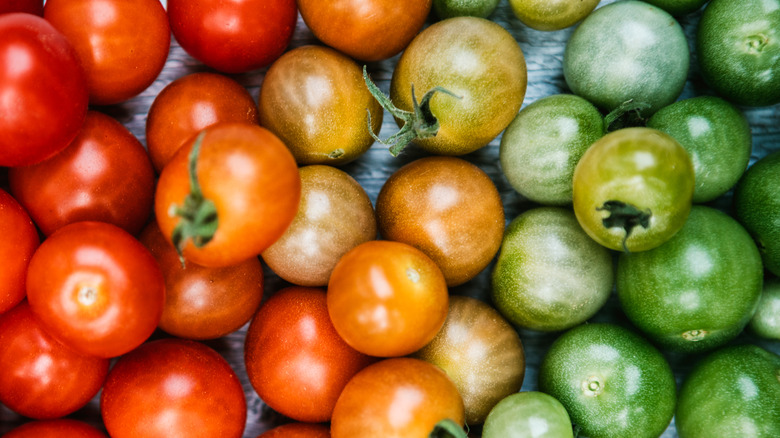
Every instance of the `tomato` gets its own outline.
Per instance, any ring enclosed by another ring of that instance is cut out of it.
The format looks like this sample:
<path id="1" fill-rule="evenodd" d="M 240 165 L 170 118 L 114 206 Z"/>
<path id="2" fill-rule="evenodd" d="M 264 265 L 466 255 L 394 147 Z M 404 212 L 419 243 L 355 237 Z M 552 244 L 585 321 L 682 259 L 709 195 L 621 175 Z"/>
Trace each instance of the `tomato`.
<path id="1" fill-rule="evenodd" d="M 106 435 L 94 427 L 84 422 L 72 419 L 64 418 L 62 419 L 42 420 L 29 422 L 15 428 L 3 436 L 5 438 L 106 438 Z"/>
<path id="2" fill-rule="evenodd" d="M 12 308 L 26 297 L 25 280 L 30 259 L 40 243 L 38 233 L 26 210 L 9 194 L 0 188 L 0 235 L 4 236 L 0 241 L 0 260 L 3 260 L 3 267 L 0 271 L 0 315 Z"/>
<path id="3" fill-rule="evenodd" d="M 332 271 L 327 290 L 327 306 L 330 317 L 338 334 L 353 348 L 368 355 L 386 357 L 410 354 L 430 342 L 443 325 L 446 318 L 449 297 L 445 279 L 435 262 L 422 252 L 407 244 L 389 241 L 369 241 L 354 247 L 341 258 Z"/>
<path id="4" fill-rule="evenodd" d="M 376 208 L 379 230 L 383 238 L 408 244 L 417 248 L 430 257 L 440 268 L 449 286 L 456 286 L 471 280 L 488 265 L 499 249 L 505 222 L 502 202 L 496 186 L 485 172 L 475 165 L 457 157 L 426 157 L 415 160 L 395 171 L 384 183 L 377 197 Z"/>
<path id="5" fill-rule="evenodd" d="M 565 205 L 572 203 L 572 178 L 575 166 L 588 147 L 605 134 L 604 120 L 601 114 L 591 103 L 580 97 L 568 94 L 559 94 L 541 98 L 522 109 L 502 134 L 499 151 L 499 156 L 502 172 L 514 189 L 527 198 L 538 203 L 550 205 Z"/>
<path id="6" fill-rule="evenodd" d="M 43 0 L 5 0 L 0 5 L 0 14 L 16 12 L 23 12 L 40 16 L 43 17 L 43 12 L 44 4 Z"/>
<path id="7" fill-rule="evenodd" d="M 252 257 L 237 264 L 222 268 L 206 268 L 193 263 L 186 263 L 183 267 L 175 249 L 165 238 L 153 220 L 142 232 L 139 239 L 150 251 L 155 258 L 165 279 L 165 303 L 158 327 L 167 332 L 178 337 L 190 339 L 215 339 L 236 331 L 249 321 L 260 304 L 263 295 L 264 277 L 262 265 L 257 257 Z"/>
<path id="8" fill-rule="evenodd" d="M 224 75 L 208 72 L 196 72 L 176 79 L 170 83 L 157 95 L 149 108 L 145 129 L 147 147 L 156 171 L 159 173 L 176 152 L 181 147 L 203 129 L 221 122 L 242 122 L 259 124 L 257 105 L 248 91 L 234 79 Z"/>
<path id="9" fill-rule="evenodd" d="M 23 13 L 11 13 L 0 16 L 0 97 L 0 155 L 0 166 L 16 166 L 36 163 L 52 156 L 66 147 L 77 134 L 85 118 L 88 104 L 87 82 L 77 54 L 67 38 L 41 17 Z"/>
<path id="10" fill-rule="evenodd" d="M 236 0 L 228 2 L 220 0 L 167 0 L 167 11 L 172 33 L 183 49 L 190 55 L 208 66 L 225 73 L 243 73 L 269 65 L 281 55 L 291 41 L 297 18 L 296 0 Z"/>
<path id="11" fill-rule="evenodd" d="M 780 340 L 780 279 L 773 277 L 765 280 L 763 286 L 761 297 L 756 310 L 749 323 L 749 328 L 751 332 L 763 338 L 769 339 Z"/>
<path id="12" fill-rule="evenodd" d="M 347 56 L 327 47 L 308 45 L 290 50 L 273 63 L 264 77 L 259 94 L 259 107 L 261 124 L 276 134 L 290 149 L 299 165 L 316 164 L 340 165 L 353 160 L 367 151 L 374 142 L 374 136 L 379 133 L 382 123 L 383 114 L 380 106 L 365 86 L 360 67 Z M 371 120 L 371 132 L 367 128 L 367 111 L 374 115 Z"/>
<path id="13" fill-rule="evenodd" d="M 110 371 L 103 388 L 100 399 L 101 416 L 111 438 L 138 437 L 193 438 L 208 437 L 241 438 L 243 433 L 247 414 L 245 397 L 240 381 L 227 361 L 214 350 L 198 342 L 178 339 L 164 339 L 146 343 L 118 360 Z"/>
<path id="14" fill-rule="evenodd" d="M 680 437 L 685 438 L 722 436 L 744 436 L 767 437 L 780 436 L 780 393 L 780 356 L 755 345 L 739 345 L 721 349 L 700 360 L 686 378 L 681 387 L 676 415 L 676 426 Z"/>
<path id="15" fill-rule="evenodd" d="M 766 106 L 780 103 L 780 14 L 780 0 L 713 0 L 705 8 L 699 21 L 696 36 L 696 50 L 702 77 L 719 94 L 739 105 L 754 106 Z"/>
<path id="16" fill-rule="evenodd" d="M 443 326 L 434 339 L 424 347 L 412 355 L 442 368 L 455 385 L 463 399 L 466 424 L 474 425 L 483 423 L 490 410 L 503 398 L 520 390 L 525 374 L 525 357 L 522 342 L 514 328 L 505 320 L 488 304 L 477 299 L 465 296 L 451 296 L 447 318 Z"/>
<path id="17" fill-rule="evenodd" d="M 752 148 L 752 138 L 749 123 L 740 110 L 720 98 L 711 96 L 698 96 L 673 103 L 661 109 L 648 120 L 647 126 L 665 132 L 673 137 L 688 151 L 694 165 L 695 183 L 693 202 L 698 203 L 711 201 L 724 194 L 733 187 L 747 167 L 750 159 Z"/>
<path id="18" fill-rule="evenodd" d="M 470 1 L 454 0 L 433 0 L 432 4 L 432 8 L 437 16 L 441 19 L 450 18 L 460 16 L 472 16 L 484 18 L 488 18 L 496 9 L 500 0 L 474 0 Z"/>
<path id="19" fill-rule="evenodd" d="M 248 329 L 244 348 L 246 369 L 250 383 L 262 400 L 273 409 L 288 417 L 305 422 L 325 422 L 330 420 L 336 401 L 347 382 L 359 371 L 376 360 L 353 349 L 338 334 L 329 318 L 325 291 L 321 289 L 298 287 L 288 287 L 277 292 L 259 309 Z"/>
<path id="20" fill-rule="evenodd" d="M 160 228 L 166 237 L 187 260 L 208 267 L 222 267 L 231 265 L 256 256 L 281 237 L 293 220 L 299 205 L 301 183 L 297 166 L 292 155 L 282 142 L 268 130 L 252 124 L 226 122 L 206 129 L 196 139 L 180 149 L 162 171 L 156 188 L 155 213 Z"/>
<path id="21" fill-rule="evenodd" d="M 324 2 L 320 0 L 298 0 L 297 4 L 302 18 L 306 25 L 320 41 L 354 58 L 364 61 L 380 61 L 391 57 L 402 51 L 422 28 L 431 8 L 431 0 L 335 0 Z"/>
<path id="22" fill-rule="evenodd" d="M 405 123 L 400 140 L 390 151 L 396 155 L 411 139 L 426 152 L 443 155 L 463 155 L 484 147 L 506 128 L 520 109 L 525 95 L 527 80 L 525 59 L 517 42 L 511 34 L 499 25 L 488 20 L 475 17 L 456 17 L 435 23 L 421 32 L 404 51 L 393 72 L 390 88 L 390 98 L 395 109 L 385 103 L 384 107 L 392 113 L 400 125 Z M 416 112 L 415 107 L 424 112 L 419 117 L 401 113 L 401 111 Z"/>
<path id="23" fill-rule="evenodd" d="M 0 401 L 9 408 L 18 413 L 27 417 L 39 419 L 50 419 L 65 416 L 79 409 L 88 403 L 101 387 L 109 370 L 109 360 L 79 353 L 59 342 L 47 333 L 44 327 L 35 316 L 27 302 L 23 302 L 11 310 L 0 316 L 0 367 L 3 371 L 0 375 Z"/>
<path id="24" fill-rule="evenodd" d="M 650 128 L 625 128 L 605 135 L 588 149 L 577 164 L 573 176 L 573 205 L 576 216 L 582 227 L 594 240 L 611 249 L 635 252 L 647 250 L 661 245 L 682 227 L 690 211 L 694 189 L 694 168 L 688 153 L 677 141 L 668 135 Z"/>
<path id="25" fill-rule="evenodd" d="M 72 43 L 86 72 L 90 103 L 94 105 L 105 105 L 119 103 L 139 94 L 153 83 L 164 67 L 170 47 L 170 28 L 165 10 L 159 0 L 137 0 L 130 2 L 122 0 L 47 0 L 44 10 L 44 17 Z"/>
<path id="26" fill-rule="evenodd" d="M 575 216 L 570 210 L 556 207 L 540 207 L 526 211 L 513 220 L 506 229 L 499 256 L 492 272 L 491 297 L 497 309 L 511 322 L 517 326 L 540 331 L 558 331 L 573 327 L 594 316 L 604 305 L 611 294 L 613 286 L 613 261 L 609 250 L 592 240 L 580 227 Z"/>
<path id="27" fill-rule="evenodd" d="M 581 22 L 566 44 L 563 62 L 563 72 L 567 84 L 574 93 L 587 99 L 606 112 L 613 111 L 629 100 L 645 117 L 675 101 L 682 91 L 688 75 L 690 56 L 688 45 L 683 29 L 671 15 L 661 9 L 644 2 L 631 0 L 612 3 L 597 9 Z"/>
<path id="28" fill-rule="evenodd" d="M 149 220 L 153 203 L 155 176 L 150 160 L 143 146 L 128 129 L 110 116 L 94 111 L 89 111 L 81 131 L 69 146 L 59 154 L 35 165 L 12 168 L 9 172 L 10 191 L 28 211 L 35 222 L 44 234 L 48 235 L 67 224 L 85 220 L 106 222 L 119 226 L 135 236 Z"/>
<path id="29" fill-rule="evenodd" d="M 336 404 L 331 425 L 331 436 L 335 438 L 365 436 L 372 436 L 390 438 L 427 438 L 438 421 L 448 419 L 460 425 L 464 422 L 463 403 L 457 389 L 442 370 L 433 365 L 418 359 L 408 358 L 393 358 L 380 361 L 363 369 L 352 378 L 344 389 Z"/>
<path id="30" fill-rule="evenodd" d="M 509 3 L 515 16 L 524 24 L 534 29 L 545 31 L 554 31 L 570 27 L 579 22 L 586 17 L 595 9 L 600 0 L 510 0 Z"/>
<path id="31" fill-rule="evenodd" d="M 539 390 L 556 398 L 564 405 L 572 420 L 585 436 L 611 437 L 659 437 L 668 426 L 673 416 L 676 402 L 676 383 L 670 367 L 663 355 L 639 335 L 617 325 L 599 323 L 578 325 L 556 339 L 545 355 L 539 369 Z"/>
<path id="32" fill-rule="evenodd" d="M 124 230 L 113 225 L 99 222 L 77 222 L 63 227 L 46 239 L 33 255 L 28 269 L 27 282 L 27 295 L 31 308 L 52 335 L 67 345 L 81 352 L 102 357 L 119 356 L 137 347 L 152 334 L 160 318 L 165 298 L 164 279 L 154 258 L 144 246 Z"/>
<path id="33" fill-rule="evenodd" d="M 263 260 L 280 277 L 292 283 L 304 286 L 326 286 L 332 271 L 338 261 L 347 251 L 364 242 L 375 239 L 377 235 L 377 227 L 374 209 L 370 199 L 360 184 L 347 173 L 334 167 L 323 165 L 312 165 L 299 168 L 301 183 L 301 199 L 297 214 L 291 225 L 279 239 L 262 253 Z"/>
<path id="34" fill-rule="evenodd" d="M 330 438 L 330 429 L 328 425 L 323 424 L 299 423 L 289 423 L 278 426 L 263 433 L 256 438 Z"/>
<path id="35" fill-rule="evenodd" d="M 664 10 L 674 16 L 681 16 L 695 12 L 703 6 L 709 0 L 642 0 Z"/>
<path id="36" fill-rule="evenodd" d="M 536 391 L 526 391 L 510 395 L 501 400 L 489 413 L 484 425 L 481 438 L 574 438 L 570 417 L 563 405 L 555 398 L 544 393 Z"/>

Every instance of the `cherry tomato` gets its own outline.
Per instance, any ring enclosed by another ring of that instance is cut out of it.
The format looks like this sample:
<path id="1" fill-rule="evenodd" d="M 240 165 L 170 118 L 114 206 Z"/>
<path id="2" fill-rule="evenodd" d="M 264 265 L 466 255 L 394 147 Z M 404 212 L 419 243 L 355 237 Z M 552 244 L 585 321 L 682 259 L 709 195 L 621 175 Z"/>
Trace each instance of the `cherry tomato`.
<path id="1" fill-rule="evenodd" d="M 330 429 L 328 425 L 323 424 L 299 423 L 289 423 L 276 427 L 265 432 L 258 436 L 257 438 L 330 438 Z"/>
<path id="2" fill-rule="evenodd" d="M 328 284 L 327 301 L 328 312 L 338 333 L 350 346 L 366 354 L 385 357 L 406 355 L 418 350 L 431 341 L 442 326 L 446 318 L 448 302 L 448 292 L 443 274 L 434 261 L 417 249 L 404 243 L 388 241 L 369 241 L 357 246 L 345 254 L 335 266 Z"/>
<path id="3" fill-rule="evenodd" d="M 275 294 L 259 309 L 248 329 L 244 348 L 246 369 L 250 383 L 262 400 L 270 407 L 288 417 L 305 422 L 324 422 L 330 420 L 334 406 L 345 385 L 356 373 L 376 360 L 353 349 L 338 334 L 329 318 L 325 291 L 321 289 L 298 287 L 290 287 L 281 290 Z"/>
<path id="4" fill-rule="evenodd" d="M 192 139 L 200 131 L 219 122 L 243 122 L 259 124 L 257 106 L 249 92 L 239 83 L 227 76 L 208 72 L 190 73 L 171 82 L 156 96 L 149 109 L 145 129 L 147 147 L 156 171 L 159 173 L 179 148 Z"/>
<path id="5" fill-rule="evenodd" d="M 0 97 L 0 155 L 0 166 L 16 166 L 36 163 L 52 156 L 66 147 L 77 134 L 86 116 L 88 101 L 87 81 L 76 52 L 70 42 L 47 21 L 40 17 L 24 13 L 0 14 Z"/>
<path id="6" fill-rule="evenodd" d="M 165 10 L 159 0 L 135 0 L 130 2 L 123 0 L 47 0 L 44 10 L 44 17 L 72 43 L 86 72 L 90 103 L 94 105 L 105 105 L 119 103 L 139 94 L 153 83 L 164 67 L 170 49 L 170 28 Z"/>
<path id="7" fill-rule="evenodd" d="M 431 0 L 334 0 L 330 1 L 312 0 L 298 0 L 298 6 L 302 17 L 307 26 L 320 41 L 354 58 L 364 61 L 377 61 L 389 58 L 401 52 L 417 34 L 423 26 L 431 9 Z"/>
<path id="8" fill-rule="evenodd" d="M 265 128 L 245 123 L 222 123 L 207 129 L 192 142 L 180 149 L 163 170 L 157 184 L 155 204 L 156 217 L 161 230 L 187 260 L 208 267 L 228 266 L 258 255 L 282 236 L 295 217 L 300 199 L 301 182 L 296 163 L 291 153 L 279 139 Z"/>
<path id="9" fill-rule="evenodd" d="M 763 287 L 760 300 L 756 310 L 749 323 L 750 332 L 762 338 L 780 341 L 780 278 L 775 277 L 771 277 L 764 280 Z"/>
<path id="10" fill-rule="evenodd" d="M 555 398 L 547 394 L 536 391 L 524 391 L 509 395 L 500 401 L 490 412 L 485 422 L 482 432 L 482 438 L 574 438 L 571 420 L 564 406 Z"/>
<path id="11" fill-rule="evenodd" d="M 0 271 L 0 314 L 14 307 L 26 297 L 26 276 L 29 263 L 32 256 L 40 242 L 37 230 L 25 209 L 9 194 L 0 188 L 0 233 L 3 237 L 0 241 L 0 260 L 3 260 L 3 267 Z"/>
<path id="12" fill-rule="evenodd" d="M 241 438 L 244 430 L 247 412 L 245 396 L 239 379 L 227 361 L 214 350 L 196 341 L 176 339 L 164 339 L 146 343 L 118 360 L 108 375 L 100 397 L 101 416 L 111 438 L 137 437 L 154 438 Z"/>
<path id="13" fill-rule="evenodd" d="M 63 419 L 42 420 L 29 422 L 15 428 L 3 436 L 3 438 L 107 438 L 105 434 L 89 424 L 74 419 L 62 418 Z"/>
<path id="14" fill-rule="evenodd" d="M 554 31 L 570 27 L 577 23 L 589 15 L 595 8 L 598 4 L 600 0 L 510 0 L 509 3 L 515 16 L 524 24 L 534 29 L 545 31 Z"/>
<path id="15" fill-rule="evenodd" d="M 694 12 L 702 7 L 708 0 L 643 0 L 646 2 L 663 9 L 674 16 L 682 16 Z"/>
<path id="16" fill-rule="evenodd" d="M 454 0 L 433 0 L 432 7 L 435 13 L 440 19 L 444 19 L 459 16 L 474 16 L 484 18 L 488 18 L 496 9 L 500 0 L 474 0 L 470 1 Z"/>
<path id="17" fill-rule="evenodd" d="M 113 225 L 99 222 L 79 222 L 64 226 L 46 239 L 34 254 L 28 269 L 27 282 L 27 295 L 32 309 L 50 333 L 65 344 L 81 352 L 102 357 L 119 356 L 137 347 L 152 334 L 160 318 L 165 296 L 163 276 L 154 258 L 144 246 L 124 230 Z"/>
<path id="18" fill-rule="evenodd" d="M 58 418 L 72 413 L 87 404 L 102 386 L 109 369 L 109 360 L 80 353 L 54 339 L 35 316 L 27 302 L 23 302 L 11 310 L 0 316 L 0 367 L 3 371 L 0 375 L 0 401 L 9 408 L 24 416 L 37 419 L 47 419 Z"/>
<path id="19" fill-rule="evenodd" d="M 0 14 L 15 12 L 23 12 L 43 17 L 44 4 L 44 0 L 4 0 L 0 5 Z"/>
<path id="20" fill-rule="evenodd" d="M 44 234 L 48 235 L 65 225 L 80 221 L 100 221 L 117 225 L 135 236 L 149 220 L 153 203 L 155 176 L 150 160 L 143 146 L 128 129 L 110 116 L 94 111 L 89 111 L 81 131 L 69 146 L 59 154 L 35 165 L 12 168 L 9 172 L 9 180 L 12 193 L 26 209 Z"/>
<path id="21" fill-rule="evenodd" d="M 235 0 L 227 2 L 220 0 L 168 0 L 167 8 L 171 29 L 177 41 L 188 54 L 212 68 L 227 73 L 242 73 L 269 65 L 283 53 L 291 40 L 297 19 L 296 0 Z"/>

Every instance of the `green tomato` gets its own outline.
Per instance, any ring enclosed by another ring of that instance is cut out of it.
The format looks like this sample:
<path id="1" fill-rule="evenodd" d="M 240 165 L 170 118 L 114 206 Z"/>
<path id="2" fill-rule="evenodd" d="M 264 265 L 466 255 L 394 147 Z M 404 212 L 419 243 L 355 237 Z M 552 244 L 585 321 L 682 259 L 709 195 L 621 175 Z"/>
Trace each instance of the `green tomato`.
<path id="1" fill-rule="evenodd" d="M 573 438 L 573 430 L 570 418 L 564 406 L 552 396 L 538 391 L 527 391 L 510 395 L 500 401 L 489 413 L 482 431 L 482 438 Z"/>
<path id="2" fill-rule="evenodd" d="M 696 40 L 697 57 L 703 78 L 716 92 L 737 104 L 749 106 L 768 106 L 780 102 L 780 0 L 712 0 L 704 10 L 698 25 Z"/>
<path id="3" fill-rule="evenodd" d="M 580 21 L 593 11 L 599 2 L 599 0 L 509 0 L 510 6 L 515 16 L 524 24 L 534 29 L 545 31 L 554 31 L 570 27 Z"/>
<path id="4" fill-rule="evenodd" d="M 708 0 L 642 0 L 664 10 L 674 16 L 680 16 L 689 14 L 701 8 Z"/>
<path id="5" fill-rule="evenodd" d="M 588 147 L 605 134 L 604 122 L 601 114 L 593 105 L 583 98 L 568 93 L 545 97 L 532 103 L 521 110 L 503 133 L 500 144 L 499 157 L 502 171 L 513 188 L 528 199 L 546 205 L 565 205 L 572 203 L 572 178 L 575 166 Z"/>
<path id="6" fill-rule="evenodd" d="M 749 327 L 753 333 L 761 337 L 769 339 L 780 340 L 780 279 L 776 278 L 770 278 L 764 282 L 764 285 L 760 300 L 756 311 L 749 323 Z"/>
<path id="7" fill-rule="evenodd" d="M 563 334 L 553 343 L 543 360 L 539 370 L 539 389 L 559 400 L 566 408 L 574 424 L 580 428 L 583 435 L 592 438 L 627 437 L 640 438 L 657 438 L 668 427 L 674 413 L 676 398 L 676 384 L 670 366 L 662 354 L 639 335 L 619 326 L 601 323 L 591 323 L 578 326 Z"/>
<path id="8" fill-rule="evenodd" d="M 780 356 L 755 345 L 741 345 L 721 349 L 712 353 L 699 362 L 688 376 L 681 387 L 676 416 L 676 428 L 681 438 L 742 437 L 773 438 L 780 436 Z"/>
<path id="9" fill-rule="evenodd" d="M 498 6 L 499 0 L 433 0 L 432 7 L 437 16 L 442 19 L 450 18 L 460 16 L 471 16 L 485 18 L 489 17 Z"/>
<path id="10" fill-rule="evenodd" d="M 593 316 L 605 303 L 611 294 L 614 274 L 611 254 L 607 249 L 592 240 L 580 227 L 574 215 L 570 210 L 557 207 L 539 207 L 525 212 L 513 220 L 506 229 L 499 255 L 492 274 L 492 299 L 496 307 L 509 321 L 520 327 L 541 331 L 555 331 L 567 329 L 583 322 Z"/>
<path id="11" fill-rule="evenodd" d="M 695 186 L 693 202 L 699 203 L 710 201 L 722 195 L 734 186 L 746 169 L 750 159 L 752 144 L 750 127 L 746 118 L 737 108 L 720 98 L 709 96 L 700 96 L 675 102 L 661 109 L 649 119 L 647 126 L 664 132 L 675 138 L 689 153 L 693 163 L 695 175 Z"/>

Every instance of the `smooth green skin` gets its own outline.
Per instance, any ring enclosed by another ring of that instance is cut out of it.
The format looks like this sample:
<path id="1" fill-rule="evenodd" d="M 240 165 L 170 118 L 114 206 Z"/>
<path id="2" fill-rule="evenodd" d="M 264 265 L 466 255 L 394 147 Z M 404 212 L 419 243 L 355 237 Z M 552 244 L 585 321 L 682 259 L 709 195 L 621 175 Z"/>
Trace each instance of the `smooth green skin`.
<path id="1" fill-rule="evenodd" d="M 703 78 L 717 93 L 736 104 L 748 106 L 767 106 L 780 102 L 780 0 L 712 0 L 704 10 L 699 23 L 696 36 L 697 57 Z"/>
<path id="2" fill-rule="evenodd" d="M 625 102 L 631 100 L 650 105 L 641 112 L 645 117 L 675 101 L 682 91 L 687 77 L 690 61 L 689 47 L 682 28 L 673 17 L 661 9 L 641 1 L 627 0 L 609 4 L 595 10 L 582 21 L 568 41 L 564 52 L 563 71 L 566 82 L 574 93 L 587 99 L 606 112 L 610 112 Z"/>
<path id="3" fill-rule="evenodd" d="M 516 191 L 530 200 L 546 205 L 566 205 L 572 203 L 572 179 L 575 167 L 587 148 L 606 133 L 602 115 L 593 105 L 583 98 L 569 94 L 560 94 L 542 98 L 530 104 L 521 110 L 503 133 L 500 144 L 499 157 L 502 170 L 508 181 Z"/>
<path id="4" fill-rule="evenodd" d="M 592 438 L 628 437 L 637 438 L 658 438 L 668 426 L 674 413 L 676 398 L 676 384 L 669 364 L 660 352 L 647 341 L 638 335 L 617 325 L 601 323 L 591 323 L 578 326 L 563 334 L 553 343 L 540 366 L 539 375 L 539 389 L 559 400 L 566 408 L 574 424 L 580 427 L 582 435 Z"/>
<path id="5" fill-rule="evenodd" d="M 489 413 L 482 430 L 482 438 L 573 438 L 573 431 L 570 418 L 566 410 L 560 402 L 550 395 L 536 391 L 527 391 L 513 394 L 501 400 Z"/>
<path id="6" fill-rule="evenodd" d="M 765 281 L 761 297 L 756 311 L 749 323 L 749 329 L 758 336 L 768 339 L 780 340 L 780 279 L 773 277 Z"/>
<path id="7" fill-rule="evenodd" d="M 695 175 L 695 186 L 693 202 L 698 203 L 708 202 L 724 194 L 735 185 L 748 166 L 752 147 L 752 138 L 749 123 L 740 110 L 721 98 L 710 96 L 700 96 L 675 102 L 661 109 L 648 120 L 647 126 L 665 132 L 673 137 L 688 151 L 693 163 Z"/>
<path id="8" fill-rule="evenodd" d="M 733 201 L 733 207 L 735 216 L 755 240 L 759 248 L 766 269 L 776 275 L 780 276 L 780 149 L 767 155 L 749 167 L 735 187 Z"/>
<path id="9" fill-rule="evenodd" d="M 614 275 L 611 252 L 595 242 L 583 231 L 571 210 L 557 207 L 540 207 L 525 212 L 513 220 L 506 229 L 497 261 L 493 269 L 491 296 L 494 304 L 500 313 L 516 326 L 539 331 L 557 331 L 567 329 L 583 322 L 593 316 L 606 302 L 612 291 Z"/>
<path id="10" fill-rule="evenodd" d="M 441 19 L 463 16 L 473 16 L 483 18 L 488 18 L 494 11 L 498 5 L 499 0 L 433 0 L 432 7 L 436 15 Z"/>
<path id="11" fill-rule="evenodd" d="M 643 0 L 646 2 L 656 6 L 677 17 L 689 14 L 698 10 L 709 0 Z"/>
<path id="12" fill-rule="evenodd" d="M 763 271 L 759 252 L 750 236 L 736 220 L 719 210 L 704 206 L 694 206 L 683 228 L 665 244 L 647 252 L 619 255 L 616 279 L 617 293 L 626 316 L 651 340 L 669 350 L 688 352 L 700 352 L 717 347 L 736 337 L 748 323 L 757 306 L 763 283 Z"/>
<path id="13" fill-rule="evenodd" d="M 780 356 L 754 345 L 739 345 L 716 350 L 698 363 L 683 383 L 680 392 L 676 416 L 676 427 L 680 438 L 703 438 L 726 437 L 755 438 L 775 438 L 780 436 Z"/>
<path id="14" fill-rule="evenodd" d="M 600 0 L 509 0 L 510 6 L 515 16 L 524 24 L 534 29 L 545 31 L 554 31 L 570 27 L 583 19 L 594 10 Z"/>

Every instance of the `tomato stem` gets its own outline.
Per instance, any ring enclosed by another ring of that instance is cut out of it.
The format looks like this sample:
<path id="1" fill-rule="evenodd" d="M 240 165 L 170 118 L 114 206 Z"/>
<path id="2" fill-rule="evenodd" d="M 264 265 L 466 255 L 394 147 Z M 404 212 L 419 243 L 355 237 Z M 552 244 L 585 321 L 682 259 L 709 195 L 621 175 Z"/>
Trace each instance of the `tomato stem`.
<path id="1" fill-rule="evenodd" d="M 604 126 L 605 132 L 611 132 L 620 129 L 630 127 L 642 127 L 646 126 L 647 120 L 642 114 L 643 111 L 651 107 L 651 105 L 645 102 L 636 102 L 632 99 L 624 102 L 604 117 Z"/>
<path id="2" fill-rule="evenodd" d="M 429 435 L 429 438 L 467 438 L 467 433 L 462 427 L 452 420 L 448 419 L 444 419 L 437 423 L 432 431 Z"/>
<path id="3" fill-rule="evenodd" d="M 611 200 L 605 202 L 602 206 L 595 209 L 598 211 L 607 211 L 608 215 L 602 219 L 602 224 L 607 228 L 612 228 L 616 227 L 625 229 L 625 235 L 622 242 L 623 250 L 628 254 L 627 240 L 635 226 L 641 226 L 645 229 L 649 227 L 649 221 L 652 215 L 650 209 L 641 210 L 637 207 L 620 201 Z"/>

